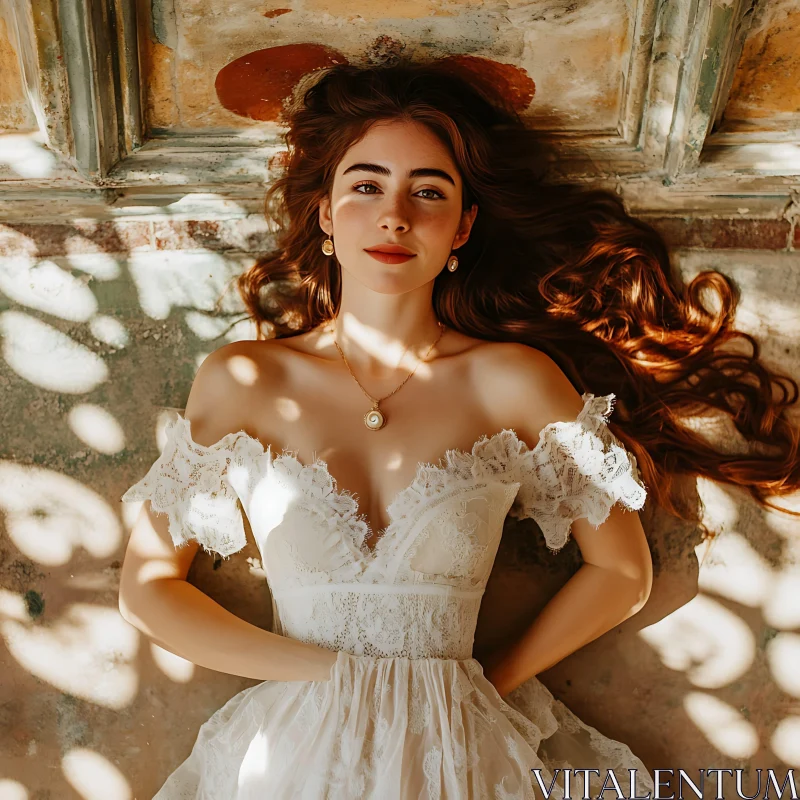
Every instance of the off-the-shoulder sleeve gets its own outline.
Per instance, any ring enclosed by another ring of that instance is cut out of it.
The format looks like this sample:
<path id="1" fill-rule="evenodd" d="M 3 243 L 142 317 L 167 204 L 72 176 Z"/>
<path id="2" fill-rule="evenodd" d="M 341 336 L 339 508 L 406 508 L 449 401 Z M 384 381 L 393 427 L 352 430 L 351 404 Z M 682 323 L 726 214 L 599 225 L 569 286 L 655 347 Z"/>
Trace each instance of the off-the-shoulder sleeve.
<path id="1" fill-rule="evenodd" d="M 192 441 L 189 421 L 179 415 L 169 422 L 166 429 L 166 441 L 161 454 L 143 478 L 125 492 L 121 499 L 126 502 L 149 500 L 154 511 L 168 515 L 170 535 L 176 548 L 194 539 L 206 550 L 227 557 L 245 547 L 246 537 L 237 495 L 228 480 L 228 472 L 236 457 L 236 434 L 230 434 L 208 448 Z"/>
<path id="2" fill-rule="evenodd" d="M 515 468 L 515 478 L 521 485 L 514 505 L 509 513 L 515 518 L 533 518 L 541 528 L 549 549 L 556 553 L 567 543 L 573 521 L 586 517 L 596 528 L 605 521 L 615 503 L 619 502 L 630 511 L 643 508 L 647 493 L 639 475 L 635 456 L 628 452 L 607 426 L 615 395 L 597 396 L 586 393 L 581 396 L 585 404 L 575 421 L 550 423 L 541 431 L 539 440 L 534 448 L 520 453 Z"/>

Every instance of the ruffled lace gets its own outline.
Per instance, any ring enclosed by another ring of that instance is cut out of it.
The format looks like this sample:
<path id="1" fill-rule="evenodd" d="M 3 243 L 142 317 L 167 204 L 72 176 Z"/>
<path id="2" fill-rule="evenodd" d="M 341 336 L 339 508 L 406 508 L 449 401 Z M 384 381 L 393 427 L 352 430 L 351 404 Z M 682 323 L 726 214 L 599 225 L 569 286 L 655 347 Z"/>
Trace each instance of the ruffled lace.
<path id="1" fill-rule="evenodd" d="M 585 405 L 574 422 L 552 422 L 541 431 L 537 445 L 531 450 L 517 439 L 513 444 L 519 448 L 512 472 L 521 485 L 516 503 L 509 515 L 516 518 L 532 517 L 541 528 L 548 547 L 553 552 L 559 551 L 568 541 L 572 522 L 585 517 L 596 528 L 607 519 L 612 507 L 619 501 L 628 510 L 642 509 L 646 499 L 646 488 L 640 479 L 636 460 L 606 426 L 613 407 L 614 394 L 596 397 L 586 392 L 582 397 Z"/>
<path id="2" fill-rule="evenodd" d="M 631 769 L 636 776 L 636 797 L 654 796 L 654 784 L 644 765 L 626 745 L 611 740 L 577 718 L 534 677 L 503 700 L 475 660 L 381 659 L 339 652 L 329 681 L 264 682 L 238 693 L 204 723 L 190 755 L 169 778 L 152 800 L 182 800 L 201 796 L 242 800 L 269 797 L 339 800 L 398 800 L 412 797 L 445 800 L 531 800 L 542 797 L 531 771 L 537 769 L 545 787 L 553 783 L 552 800 L 583 796 L 574 784 L 571 795 L 564 795 L 562 771 L 601 767 L 599 776 L 590 772 L 590 797 L 601 797 L 606 768 L 612 770 L 626 790 Z"/>
<path id="3" fill-rule="evenodd" d="M 143 478 L 125 492 L 121 499 L 126 502 L 150 500 L 152 510 L 169 516 L 169 532 L 175 546 L 180 547 L 193 538 L 207 551 L 227 557 L 243 548 L 246 543 L 246 536 L 237 494 L 229 483 L 229 474 L 234 467 L 246 468 L 256 454 L 253 440 L 238 434 L 229 434 L 207 448 L 192 440 L 189 420 L 177 415 L 167 424 L 165 445 L 160 455 Z"/>
<path id="4" fill-rule="evenodd" d="M 551 552 L 557 552 L 567 543 L 573 521 L 585 517 L 596 527 L 604 522 L 617 501 L 631 511 L 643 508 L 647 492 L 639 477 L 635 456 L 627 451 L 606 425 L 616 395 L 598 396 L 585 392 L 583 408 L 575 421 L 550 423 L 540 432 L 538 441 L 532 449 L 509 428 L 480 438 L 469 452 L 450 448 L 438 463 L 420 463 L 411 484 L 399 492 L 386 508 L 391 523 L 377 534 L 375 546 L 366 544 L 373 533 L 354 493 L 339 489 L 324 459 L 303 465 L 293 450 L 283 449 L 278 455 L 244 432 L 230 433 L 208 448 L 192 441 L 190 422 L 180 416 L 168 425 L 165 448 L 146 476 L 123 495 L 123 500 L 151 500 L 154 510 L 170 515 L 170 534 L 177 547 L 194 538 L 205 548 L 226 557 L 245 546 L 245 536 L 238 498 L 252 497 L 256 482 L 264 477 L 264 462 L 304 499 L 297 500 L 315 509 L 317 518 L 330 537 L 339 535 L 343 570 L 352 578 L 364 572 L 368 563 L 386 563 L 391 556 L 392 536 L 409 525 L 430 504 L 465 485 L 496 481 L 519 484 L 519 492 L 508 516 L 535 519 Z"/>

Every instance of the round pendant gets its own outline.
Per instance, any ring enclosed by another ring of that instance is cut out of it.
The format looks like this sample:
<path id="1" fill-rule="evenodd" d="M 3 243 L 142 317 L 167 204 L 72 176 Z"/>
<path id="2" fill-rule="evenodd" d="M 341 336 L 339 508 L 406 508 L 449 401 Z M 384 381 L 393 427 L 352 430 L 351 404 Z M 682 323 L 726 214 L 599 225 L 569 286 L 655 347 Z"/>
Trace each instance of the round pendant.
<path id="1" fill-rule="evenodd" d="M 385 424 L 385 418 L 379 409 L 375 408 L 368 412 L 364 417 L 364 421 L 367 428 L 371 430 L 380 430 Z"/>

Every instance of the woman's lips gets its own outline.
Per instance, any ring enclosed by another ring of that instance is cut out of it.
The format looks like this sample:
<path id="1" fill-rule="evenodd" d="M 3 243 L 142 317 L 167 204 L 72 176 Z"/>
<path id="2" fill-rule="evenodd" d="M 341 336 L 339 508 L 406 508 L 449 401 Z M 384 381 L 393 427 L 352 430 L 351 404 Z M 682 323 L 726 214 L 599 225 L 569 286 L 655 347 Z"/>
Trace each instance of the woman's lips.
<path id="1" fill-rule="evenodd" d="M 389 264 L 398 264 L 403 263 L 415 257 L 415 255 L 402 254 L 398 253 L 390 253 L 372 250 L 365 250 L 366 253 L 382 263 Z"/>

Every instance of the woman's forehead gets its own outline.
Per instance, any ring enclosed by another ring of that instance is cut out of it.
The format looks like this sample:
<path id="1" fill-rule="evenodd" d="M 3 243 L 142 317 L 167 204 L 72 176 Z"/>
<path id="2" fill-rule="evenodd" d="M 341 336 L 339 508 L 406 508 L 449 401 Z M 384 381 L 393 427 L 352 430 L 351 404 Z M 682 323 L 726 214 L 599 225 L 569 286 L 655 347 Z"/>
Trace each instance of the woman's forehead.
<path id="1" fill-rule="evenodd" d="M 348 150 L 340 163 L 337 171 L 342 174 L 358 163 L 371 163 L 386 167 L 393 176 L 406 175 L 412 170 L 427 169 L 440 169 L 450 174 L 457 173 L 457 168 L 446 145 L 425 124 L 406 121 L 375 122 L 360 141 L 353 144 Z"/>

